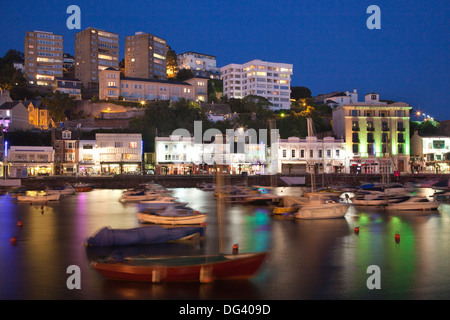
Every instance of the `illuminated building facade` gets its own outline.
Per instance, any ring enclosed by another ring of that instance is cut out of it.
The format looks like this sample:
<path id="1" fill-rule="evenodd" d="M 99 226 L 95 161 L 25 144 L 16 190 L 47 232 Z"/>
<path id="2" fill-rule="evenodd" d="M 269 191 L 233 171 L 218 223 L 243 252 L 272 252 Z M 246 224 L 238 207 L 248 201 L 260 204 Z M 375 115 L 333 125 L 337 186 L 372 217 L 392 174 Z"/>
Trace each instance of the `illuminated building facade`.
<path id="1" fill-rule="evenodd" d="M 8 151 L 8 156 L 9 176 L 12 178 L 20 178 L 45 175 L 54 175 L 54 170 L 53 166 L 54 158 L 54 152 L 53 147 L 49 146 L 11 146 Z"/>
<path id="2" fill-rule="evenodd" d="M 407 103 L 400 102 L 388 104 L 389 103 L 379 101 L 379 94 L 375 93 L 365 94 L 365 101 L 363 102 L 345 104 L 337 107 L 333 110 L 333 130 L 336 137 L 344 139 L 351 173 L 393 173 L 394 171 L 405 172 L 410 172 L 410 142 L 409 115 L 411 107 Z"/>
<path id="3" fill-rule="evenodd" d="M 336 139 L 333 137 L 326 137 L 319 139 L 314 136 L 303 139 L 296 137 L 291 137 L 287 139 L 280 139 L 278 151 L 278 173 L 293 174 L 303 174 L 308 172 L 319 173 L 343 173 L 348 166 L 346 154 L 346 147 L 343 139 Z"/>
<path id="4" fill-rule="evenodd" d="M 125 76 L 133 78 L 153 79 L 166 80 L 167 76 L 166 67 L 167 69 L 167 55 L 168 47 L 165 39 L 163 39 L 148 33 L 140 32 L 136 32 L 135 35 L 125 37 Z"/>
<path id="5" fill-rule="evenodd" d="M 227 95 L 230 98 L 243 98 L 249 95 L 254 95 L 264 97 L 271 103 L 274 110 L 281 109 L 290 109 L 290 97 L 291 91 L 290 87 L 293 68 L 292 64 L 269 62 L 256 59 L 243 64 L 230 64 L 221 68 L 221 78 L 223 81 L 223 95 Z"/>
<path id="6" fill-rule="evenodd" d="M 63 77 L 63 35 L 56 35 L 51 32 L 38 31 L 36 30 L 27 32 L 25 38 L 25 77 L 29 85 L 36 86 L 46 86 L 51 87 L 55 77 Z"/>
<path id="7" fill-rule="evenodd" d="M 117 69 L 119 69 L 119 35 L 115 33 L 109 32 L 90 27 L 75 34 L 75 78 L 81 80 L 82 83 L 85 89 L 93 91 L 98 90 L 99 73 L 104 70 L 110 67 Z"/>
<path id="8" fill-rule="evenodd" d="M 81 81 L 77 79 L 63 78 L 57 77 L 53 83 L 53 92 L 58 91 L 62 93 L 68 94 L 69 96 L 74 98 L 74 100 L 80 100 L 82 99 L 81 92 Z"/>
<path id="9" fill-rule="evenodd" d="M 101 72 L 100 76 L 99 91 L 99 98 L 102 100 L 118 100 L 119 96 L 124 100 L 131 101 L 164 100 L 169 100 L 176 101 L 183 98 L 189 100 L 207 102 L 207 79 L 199 78 L 192 78 L 182 82 L 177 82 L 164 80 L 122 77 L 119 70 L 109 68 Z"/>
<path id="10" fill-rule="evenodd" d="M 24 106 L 27 108 L 29 115 L 29 122 L 33 127 L 41 129 L 49 129 L 50 125 L 54 126 L 55 124 L 50 115 L 48 108 L 42 104 L 41 100 L 28 100 L 23 102 Z"/>
<path id="11" fill-rule="evenodd" d="M 411 139 L 411 164 L 413 172 L 440 173 L 446 174 L 450 173 L 450 136 L 441 135 L 419 136 L 417 129 Z"/>
<path id="12" fill-rule="evenodd" d="M 177 64 L 179 70 L 184 69 L 190 69 L 193 73 L 195 77 L 204 77 L 214 79 L 220 79 L 220 69 L 216 65 L 216 57 L 211 55 L 204 54 L 193 52 L 185 52 L 177 55 Z"/>

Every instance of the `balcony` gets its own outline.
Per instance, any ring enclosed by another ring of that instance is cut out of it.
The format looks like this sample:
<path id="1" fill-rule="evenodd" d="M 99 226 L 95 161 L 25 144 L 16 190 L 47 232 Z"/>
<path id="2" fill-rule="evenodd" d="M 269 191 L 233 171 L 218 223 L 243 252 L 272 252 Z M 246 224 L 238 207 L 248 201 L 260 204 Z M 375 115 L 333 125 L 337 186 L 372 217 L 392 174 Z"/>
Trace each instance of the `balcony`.
<path id="1" fill-rule="evenodd" d="M 387 126 L 382 126 L 382 131 L 389 131 L 389 127 Z"/>

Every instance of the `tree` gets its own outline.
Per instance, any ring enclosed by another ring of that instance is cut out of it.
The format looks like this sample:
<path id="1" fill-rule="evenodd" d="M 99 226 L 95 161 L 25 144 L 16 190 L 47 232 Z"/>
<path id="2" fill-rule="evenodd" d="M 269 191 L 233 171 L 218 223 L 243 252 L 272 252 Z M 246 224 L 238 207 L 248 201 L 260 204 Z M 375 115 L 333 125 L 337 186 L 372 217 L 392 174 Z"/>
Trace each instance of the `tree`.
<path id="1" fill-rule="evenodd" d="M 191 69 L 184 69 L 186 68 L 179 70 L 176 76 L 176 79 L 179 81 L 184 81 L 186 80 L 194 77 L 194 75 Z"/>
<path id="2" fill-rule="evenodd" d="M 291 87 L 291 99 L 297 100 L 300 99 L 311 98 L 311 90 L 306 87 L 301 86 L 297 87 Z"/>
<path id="3" fill-rule="evenodd" d="M 74 98 L 65 93 L 57 91 L 48 95 L 42 99 L 42 103 L 47 106 L 50 114 L 55 122 L 58 123 L 66 120 L 68 113 L 73 106 Z"/>
<path id="4" fill-rule="evenodd" d="M 167 72 L 167 76 L 168 78 L 172 78 L 176 77 L 177 73 L 178 66 L 177 61 L 177 57 L 176 52 L 169 47 L 169 51 L 168 49 L 167 54 L 166 60 L 167 64 L 166 68 Z"/>

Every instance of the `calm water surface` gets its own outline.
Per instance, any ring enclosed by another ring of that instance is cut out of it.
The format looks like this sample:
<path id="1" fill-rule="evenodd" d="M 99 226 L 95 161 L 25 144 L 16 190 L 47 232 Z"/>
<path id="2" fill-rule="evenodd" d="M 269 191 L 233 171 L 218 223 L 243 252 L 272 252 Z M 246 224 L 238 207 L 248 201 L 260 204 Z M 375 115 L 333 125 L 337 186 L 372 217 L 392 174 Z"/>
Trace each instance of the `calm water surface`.
<path id="1" fill-rule="evenodd" d="M 347 299 L 450 299 L 450 205 L 441 205 L 439 211 L 429 214 L 409 213 L 391 214 L 380 209 L 350 208 L 345 219 L 308 221 L 292 220 L 270 216 L 270 207 L 227 205 L 222 220 L 222 250 L 231 253 L 233 244 L 238 243 L 240 253 L 268 250 L 270 256 L 257 276 L 249 281 L 218 282 L 211 284 L 149 284 L 107 280 L 90 267 L 90 260 L 116 253 L 135 255 L 189 255 L 218 253 L 219 247 L 217 205 L 211 193 L 193 189 L 173 189 L 174 195 L 189 203 L 192 208 L 208 213 L 206 237 L 200 240 L 132 248 L 87 250 L 83 245 L 84 241 L 102 227 L 129 228 L 140 226 L 136 219 L 137 204 L 123 204 L 117 201 L 124 190 L 97 190 L 64 197 L 60 201 L 41 206 L 17 202 L 8 196 L 0 196 L 0 299 L 66 299 L 152 299 L 157 300 L 186 299 L 244 299 L 255 300 Z M 69 265 L 78 265 L 81 270 L 81 290 L 69 290 L 66 285 Z M 371 265 L 378 265 L 381 271 L 381 289 L 368 290 L 366 283 L 369 276 L 366 269 Z M 277 188 L 279 194 L 296 194 L 297 188 Z M 394 237 L 397 231 L 402 239 L 397 244 Z M 423 189 L 417 192 L 430 195 L 431 190 Z M 356 226 L 360 227 L 359 236 L 353 232 Z M 18 240 L 14 245 L 9 241 L 13 236 Z M 24 223 L 21 228 L 17 224 L 20 219 Z"/>

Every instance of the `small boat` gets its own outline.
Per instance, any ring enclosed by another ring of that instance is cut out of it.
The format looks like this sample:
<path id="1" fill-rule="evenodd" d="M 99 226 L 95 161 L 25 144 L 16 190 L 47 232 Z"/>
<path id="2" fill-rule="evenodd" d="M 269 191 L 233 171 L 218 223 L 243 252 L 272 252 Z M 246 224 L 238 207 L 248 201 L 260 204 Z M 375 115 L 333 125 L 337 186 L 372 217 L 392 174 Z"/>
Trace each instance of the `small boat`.
<path id="1" fill-rule="evenodd" d="M 435 190 L 433 197 L 436 201 L 445 202 L 447 203 L 450 202 L 450 190 Z"/>
<path id="2" fill-rule="evenodd" d="M 186 225 L 203 224 L 206 220 L 206 213 L 201 213 L 192 209 L 188 207 L 182 206 L 170 205 L 161 210 L 152 209 L 142 210 L 136 214 L 138 219 L 141 223 L 165 224 L 170 225 Z"/>
<path id="3" fill-rule="evenodd" d="M 47 194 L 54 194 L 67 195 L 76 193 L 78 191 L 72 185 L 68 184 L 67 184 L 62 187 L 56 188 L 46 188 L 45 190 Z"/>
<path id="4" fill-rule="evenodd" d="M 143 208 L 147 209 L 162 210 L 171 205 L 178 206 L 185 206 L 188 204 L 185 202 L 178 202 L 176 198 L 172 197 L 164 196 L 162 196 L 152 200 L 148 200 L 140 201 L 140 206 Z"/>
<path id="5" fill-rule="evenodd" d="M 155 200 L 161 197 L 159 193 L 147 191 L 130 192 L 128 191 L 129 192 L 124 192 L 120 198 L 119 199 L 120 202 L 137 202 L 149 200 Z"/>
<path id="6" fill-rule="evenodd" d="M 93 185 L 89 183 L 79 182 L 73 185 L 73 187 L 79 192 L 88 192 L 92 190 L 93 189 Z"/>
<path id="7" fill-rule="evenodd" d="M 272 213 L 276 215 L 283 215 L 285 216 L 297 212 L 301 206 L 307 203 L 308 203 L 308 199 L 304 197 L 285 196 L 279 203 L 275 208 L 274 206 Z"/>
<path id="8" fill-rule="evenodd" d="M 354 197 L 351 200 L 354 205 L 361 206 L 379 206 L 386 205 L 388 202 L 388 197 L 385 195 L 380 193 L 376 193 L 360 191 L 356 193 Z"/>
<path id="9" fill-rule="evenodd" d="M 385 209 L 389 211 L 402 210 L 427 211 L 430 210 L 437 210 L 441 203 L 437 201 L 430 201 L 427 197 L 421 196 L 406 196 L 402 197 L 398 197 L 395 201 L 391 201 L 386 205 Z"/>
<path id="10" fill-rule="evenodd" d="M 211 183 L 199 183 L 201 184 L 197 184 L 197 188 L 203 191 L 214 191 L 216 188 L 215 184 Z"/>
<path id="11" fill-rule="evenodd" d="M 39 194 L 35 195 L 19 195 L 17 196 L 17 200 L 20 202 L 39 202 L 54 201 L 58 201 L 60 198 L 60 194 Z"/>
<path id="12" fill-rule="evenodd" d="M 341 202 L 339 198 L 335 197 L 325 194 L 317 193 L 315 194 L 311 193 L 309 197 L 309 202 L 301 206 L 299 210 L 294 215 L 295 218 L 300 219 L 320 219 L 341 218 L 345 217 L 350 204 Z"/>
<path id="13" fill-rule="evenodd" d="M 87 239 L 86 244 L 88 246 L 98 246 L 102 247 L 109 246 L 119 246 L 140 245 L 144 245 L 162 243 L 174 241 L 190 239 L 198 235 L 200 237 L 204 235 L 204 227 L 181 227 L 167 228 L 155 225 L 153 226 L 146 226 L 128 229 L 114 229 L 107 227 L 102 228 L 93 236 Z"/>
<path id="14" fill-rule="evenodd" d="M 121 280 L 159 283 L 170 282 L 198 282 L 202 283 L 220 280 L 243 280 L 248 279 L 255 275 L 263 263 L 267 255 L 266 251 L 259 253 L 227 254 L 192 256 L 162 257 L 126 258 L 117 260 L 111 259 L 99 260 L 91 263 L 92 267 L 108 279 Z"/>

